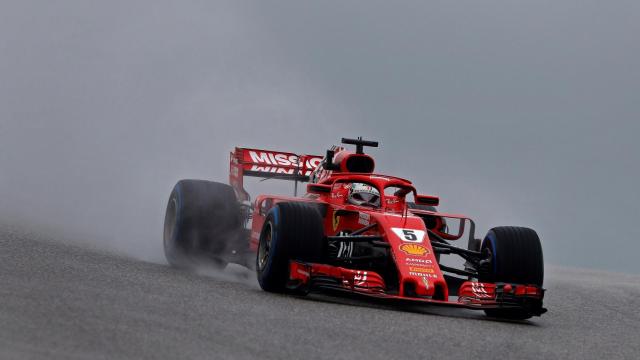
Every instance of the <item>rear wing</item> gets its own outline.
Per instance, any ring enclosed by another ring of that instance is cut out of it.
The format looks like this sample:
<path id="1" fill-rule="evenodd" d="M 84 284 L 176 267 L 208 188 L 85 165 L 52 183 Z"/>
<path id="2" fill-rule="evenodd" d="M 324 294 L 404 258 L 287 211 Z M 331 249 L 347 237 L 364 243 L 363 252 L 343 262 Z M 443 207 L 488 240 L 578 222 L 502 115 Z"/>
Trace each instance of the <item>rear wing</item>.
<path id="1" fill-rule="evenodd" d="M 243 183 L 244 176 L 260 177 L 265 178 L 273 178 L 305 182 L 309 180 L 309 175 L 319 166 L 323 159 L 323 156 L 311 155 L 300 155 L 293 153 L 259 149 L 241 148 L 236 147 L 234 152 L 230 153 L 230 164 L 229 183 L 234 189 L 240 201 L 248 201 L 250 198 L 249 194 L 244 190 Z"/>

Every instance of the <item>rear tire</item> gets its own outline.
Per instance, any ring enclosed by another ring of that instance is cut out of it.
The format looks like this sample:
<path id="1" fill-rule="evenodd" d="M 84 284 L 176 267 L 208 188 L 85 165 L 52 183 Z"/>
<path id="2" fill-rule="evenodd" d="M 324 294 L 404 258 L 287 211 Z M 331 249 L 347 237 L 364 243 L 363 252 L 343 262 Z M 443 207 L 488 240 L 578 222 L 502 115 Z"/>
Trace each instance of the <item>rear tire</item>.
<path id="1" fill-rule="evenodd" d="M 425 215 L 419 214 L 421 215 L 417 215 L 422 219 L 424 224 L 427 229 L 433 230 L 437 227 L 444 231 L 446 228 L 446 221 L 443 217 L 438 220 L 435 216 Z M 437 212 L 436 207 L 427 205 L 417 204 L 414 202 L 407 202 L 408 209 L 424 210 L 426 211 Z M 440 262 L 440 254 L 436 254 L 435 256 L 438 263 Z M 441 224 L 440 226 L 437 225 L 439 220 Z"/>
<path id="2" fill-rule="evenodd" d="M 419 214 L 418 216 L 422 218 L 426 228 L 432 230 L 437 230 L 441 231 L 446 232 L 447 224 L 445 218 L 428 215 Z M 408 209 L 424 210 L 426 211 L 437 212 L 436 207 L 427 205 L 417 204 L 413 202 L 407 202 Z"/>
<path id="3" fill-rule="evenodd" d="M 415 209 L 420 210 L 433 211 L 433 212 L 437 211 L 436 207 L 428 205 L 417 204 L 414 202 L 407 202 L 407 205 L 409 209 Z"/>
<path id="4" fill-rule="evenodd" d="M 544 268 L 542 248 L 537 233 L 532 229 L 521 227 L 495 227 L 488 232 L 481 246 L 481 251 L 491 253 L 491 264 L 480 276 L 479 280 L 489 282 L 500 282 L 543 286 Z M 484 311 L 488 316 L 512 319 L 526 319 L 532 316 L 529 311 L 522 309 L 488 309 Z"/>
<path id="5" fill-rule="evenodd" d="M 240 210 L 233 189 L 228 185 L 220 183 L 201 180 L 180 180 L 175 186 L 171 193 L 166 212 L 164 226 L 164 248 L 166 259 L 173 267 L 190 268 L 200 263 L 205 263 L 221 269 L 227 265 L 224 256 L 228 244 L 238 240 L 241 228 Z"/>
<path id="6" fill-rule="evenodd" d="M 298 260 L 306 262 L 317 262 L 322 260 L 324 249 L 324 233 L 323 220 L 316 205 L 312 203 L 278 203 L 268 213 L 261 231 L 258 250 L 256 258 L 256 267 L 258 282 L 263 290 L 271 292 L 287 292 L 286 286 L 289 278 L 289 266 L 290 260 Z"/>

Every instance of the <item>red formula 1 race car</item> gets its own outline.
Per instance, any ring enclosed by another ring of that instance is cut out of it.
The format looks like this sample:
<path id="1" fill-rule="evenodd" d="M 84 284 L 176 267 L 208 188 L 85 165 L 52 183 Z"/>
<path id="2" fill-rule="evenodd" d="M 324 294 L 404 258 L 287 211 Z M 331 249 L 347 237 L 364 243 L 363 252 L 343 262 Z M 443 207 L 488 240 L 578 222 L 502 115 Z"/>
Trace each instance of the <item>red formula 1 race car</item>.
<path id="1" fill-rule="evenodd" d="M 378 298 L 484 310 L 489 316 L 514 319 L 524 319 L 543 314 L 543 256 L 540 241 L 535 231 L 521 227 L 494 227 L 482 241 L 474 237 L 475 223 L 467 216 L 437 212 L 439 197 L 419 194 L 410 181 L 396 177 L 374 173 L 374 159 L 363 151 L 365 146 L 377 147 L 378 143 L 359 139 L 342 139 L 342 143 L 356 146 L 356 152 L 335 146 L 323 157 L 237 147 L 231 154 L 230 185 L 202 180 L 180 180 L 172 190 L 166 213 L 164 231 L 164 250 L 170 265 L 188 268 L 203 260 L 222 269 L 227 263 L 237 263 L 256 270 L 259 284 L 266 291 L 306 294 L 310 291 L 337 290 Z M 242 183 L 245 176 L 294 180 L 297 189 L 298 182 L 308 182 L 305 195 L 301 197 L 260 195 L 252 202 Z M 453 254 L 462 258 L 464 264 L 457 267 L 441 264 L 441 255 Z M 468 239 L 466 249 L 452 244 L 463 238 Z"/>

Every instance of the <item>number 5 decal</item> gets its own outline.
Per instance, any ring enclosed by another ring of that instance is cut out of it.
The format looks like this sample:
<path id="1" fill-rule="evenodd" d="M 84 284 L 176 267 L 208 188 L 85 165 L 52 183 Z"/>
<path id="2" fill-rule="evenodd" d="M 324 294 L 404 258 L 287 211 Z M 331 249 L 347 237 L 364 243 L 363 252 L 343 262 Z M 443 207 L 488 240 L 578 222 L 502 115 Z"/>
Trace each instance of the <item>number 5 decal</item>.
<path id="1" fill-rule="evenodd" d="M 405 240 L 407 241 L 411 241 L 413 242 L 417 240 L 417 237 L 415 233 L 413 232 L 416 230 L 412 230 L 404 229 L 402 231 L 404 235 Z"/>
<path id="2" fill-rule="evenodd" d="M 425 231 L 413 229 L 396 228 L 392 228 L 392 230 L 402 241 L 406 242 L 419 243 L 423 242 L 424 234 L 425 236 Z"/>

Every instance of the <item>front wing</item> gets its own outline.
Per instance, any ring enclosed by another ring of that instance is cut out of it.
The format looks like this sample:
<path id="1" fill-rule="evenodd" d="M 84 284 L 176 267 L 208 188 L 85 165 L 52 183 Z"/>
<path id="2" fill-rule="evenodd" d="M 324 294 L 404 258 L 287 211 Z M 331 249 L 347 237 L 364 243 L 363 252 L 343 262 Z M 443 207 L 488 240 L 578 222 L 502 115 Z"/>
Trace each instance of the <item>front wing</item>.
<path id="1" fill-rule="evenodd" d="M 352 293 L 380 299 L 397 300 L 416 303 L 424 303 L 441 306 L 457 307 L 480 310 L 489 309 L 526 309 L 531 315 L 538 316 L 548 311 L 541 306 L 545 290 L 540 287 L 532 285 L 501 283 L 492 283 L 472 281 L 463 281 L 457 292 L 457 298 L 442 300 L 425 297 L 404 296 L 400 294 L 387 293 L 384 279 L 377 273 L 370 271 L 357 270 L 323 264 L 309 263 L 290 261 L 288 288 L 307 292 L 313 290 L 334 290 Z"/>

